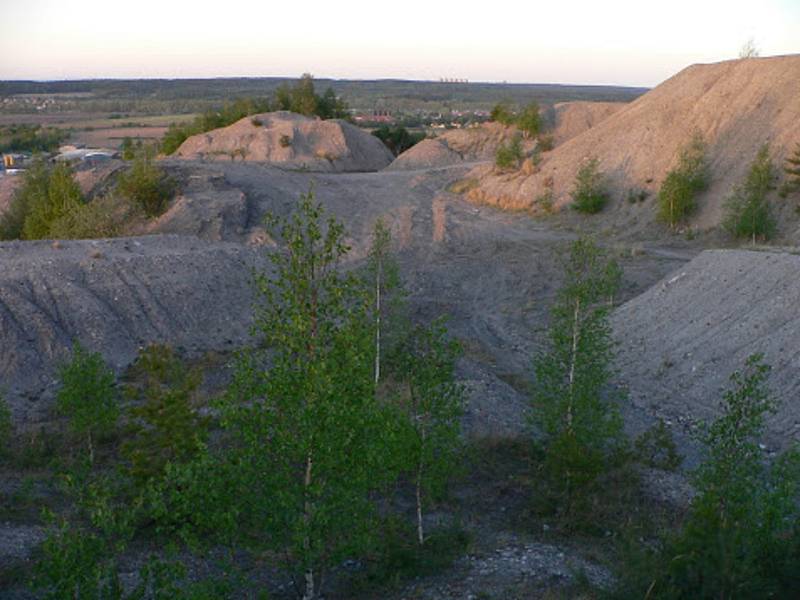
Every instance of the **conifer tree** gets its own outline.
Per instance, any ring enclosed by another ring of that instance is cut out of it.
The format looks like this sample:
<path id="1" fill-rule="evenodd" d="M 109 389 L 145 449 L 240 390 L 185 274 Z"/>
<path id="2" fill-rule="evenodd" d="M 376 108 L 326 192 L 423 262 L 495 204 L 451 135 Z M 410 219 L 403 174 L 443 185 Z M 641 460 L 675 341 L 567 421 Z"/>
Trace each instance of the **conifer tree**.
<path id="1" fill-rule="evenodd" d="M 695 134 L 690 142 L 680 151 L 677 166 L 668 173 L 658 193 L 658 219 L 673 227 L 682 222 L 696 210 L 696 196 L 708 187 L 710 180 L 706 155 L 706 145 L 703 139 L 699 134 Z"/>
<path id="2" fill-rule="evenodd" d="M 784 167 L 784 171 L 787 176 L 786 184 L 790 191 L 796 191 L 800 190 L 800 143 L 799 141 L 793 153 L 793 154 L 786 158 L 786 163 Z"/>
<path id="3" fill-rule="evenodd" d="M 730 234 L 737 238 L 750 238 L 754 245 L 758 239 L 768 240 L 774 233 L 776 224 L 767 201 L 767 194 L 773 187 L 774 174 L 775 170 L 769 155 L 769 147 L 766 143 L 760 149 L 749 170 L 744 182 L 735 188 L 732 195 L 726 200 L 725 205 L 726 214 L 723 225 Z"/>

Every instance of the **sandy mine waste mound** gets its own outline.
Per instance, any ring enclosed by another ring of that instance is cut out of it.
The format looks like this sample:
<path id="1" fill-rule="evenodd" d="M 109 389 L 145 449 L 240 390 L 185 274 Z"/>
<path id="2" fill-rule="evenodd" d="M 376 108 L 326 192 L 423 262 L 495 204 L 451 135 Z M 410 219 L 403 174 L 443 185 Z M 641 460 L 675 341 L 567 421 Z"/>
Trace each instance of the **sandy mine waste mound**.
<path id="1" fill-rule="evenodd" d="M 27 242 L 0 242 L 0 378 L 16 421 L 39 421 L 48 412 L 44 399 L 55 385 L 56 365 L 67 357 L 74 340 L 93 351 L 98 351 L 119 372 L 133 360 L 140 348 L 155 342 L 168 343 L 187 353 L 232 349 L 248 342 L 252 297 L 250 282 L 252 268 L 264 259 L 253 250 L 237 244 L 213 244 L 187 236 L 154 236 L 97 241 Z"/>
<path id="2" fill-rule="evenodd" d="M 411 170 L 440 167 L 467 162 L 493 160 L 499 146 L 511 140 L 518 131 L 515 126 L 510 127 L 490 121 L 479 126 L 447 131 L 435 138 L 425 139 L 401 154 L 388 166 L 386 170 Z M 533 147 L 534 142 L 525 142 L 524 146 L 528 150 Z"/>
<path id="3" fill-rule="evenodd" d="M 617 309 L 612 320 L 619 346 L 618 362 L 623 380 L 629 385 L 631 402 L 674 423 L 690 424 L 717 416 L 723 389 L 728 389 L 730 373 L 743 367 L 748 356 L 760 351 L 772 369 L 769 379 L 770 388 L 782 404 L 777 414 L 768 419 L 768 441 L 782 447 L 792 440 L 800 441 L 800 349 L 797 342 L 800 338 L 800 317 L 796 301 L 800 294 L 800 255 L 785 253 L 733 250 L 707 250 L 645 292 Z"/>
<path id="4" fill-rule="evenodd" d="M 552 132 L 555 145 L 557 146 L 587 131 L 605 119 L 616 113 L 627 105 L 627 103 L 617 102 L 572 101 L 554 104 L 553 110 L 555 125 Z"/>
<path id="5" fill-rule="evenodd" d="M 227 161 L 244 161 L 268 163 L 285 168 L 324 172 L 377 171 L 387 166 L 393 159 L 392 153 L 379 139 L 343 120 L 322 120 L 284 111 L 248 116 L 229 126 L 193 136 L 184 141 L 174 155 L 179 158 Z"/>
<path id="6" fill-rule="evenodd" d="M 490 165 L 477 166 L 468 177 L 475 185 L 468 194 L 471 200 L 513 209 L 540 209 L 536 200 L 551 188 L 557 209 L 569 203 L 575 175 L 583 162 L 590 157 L 598 157 L 601 171 L 606 173 L 613 200 L 610 210 L 633 223 L 653 220 L 652 199 L 668 171 L 675 165 L 678 151 L 689 142 L 695 132 L 701 133 L 708 145 L 708 157 L 712 176 L 711 187 L 699 200 L 699 211 L 691 224 L 703 228 L 716 226 L 721 220 L 723 200 L 741 179 L 763 143 L 770 142 L 772 159 L 779 165 L 800 140 L 800 55 L 742 59 L 712 64 L 690 66 L 594 126 L 545 154 L 537 173 L 499 173 Z M 633 189 L 643 189 L 652 192 L 644 210 L 628 211 L 627 192 Z"/>

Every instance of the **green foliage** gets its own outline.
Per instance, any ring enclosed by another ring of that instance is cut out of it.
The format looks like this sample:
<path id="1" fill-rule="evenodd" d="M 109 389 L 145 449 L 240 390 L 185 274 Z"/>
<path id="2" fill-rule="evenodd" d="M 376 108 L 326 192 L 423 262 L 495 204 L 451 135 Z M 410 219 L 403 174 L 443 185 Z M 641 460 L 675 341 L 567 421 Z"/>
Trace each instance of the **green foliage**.
<path id="1" fill-rule="evenodd" d="M 799 142 L 791 155 L 787 156 L 783 169 L 786 175 L 786 179 L 784 184 L 787 194 L 793 192 L 800 191 L 800 144 Z"/>
<path id="2" fill-rule="evenodd" d="M 769 191 L 774 188 L 775 169 L 769 155 L 769 147 L 766 143 L 760 149 L 749 170 L 744 182 L 736 187 L 731 196 L 725 201 L 725 216 L 723 222 L 723 226 L 733 237 L 751 239 L 754 245 L 757 239 L 768 240 L 773 236 L 776 228 L 776 222 L 771 213 L 767 198 Z"/>
<path id="3" fill-rule="evenodd" d="M 89 353 L 81 345 L 76 343 L 73 349 L 71 360 L 61 365 L 58 372 L 60 384 L 56 399 L 56 407 L 59 413 L 69 419 L 70 427 L 74 434 L 85 438 L 90 462 L 94 462 L 94 444 L 97 437 L 111 432 L 115 428 L 119 412 L 114 374 L 106 365 L 99 353 Z"/>
<path id="4" fill-rule="evenodd" d="M 339 99 L 331 88 L 327 88 L 322 96 L 316 94 L 312 75 L 306 72 L 294 86 L 282 85 L 275 91 L 274 102 L 276 110 L 286 110 L 309 116 L 318 116 L 323 119 L 340 118 L 347 118 L 349 114 L 347 107 L 343 100 Z"/>
<path id="5" fill-rule="evenodd" d="M 508 126 L 513 124 L 515 119 L 514 113 L 507 103 L 497 103 L 492 109 L 489 116 L 490 121 L 497 122 Z"/>
<path id="6" fill-rule="evenodd" d="M 83 198 L 79 188 L 66 164 L 60 163 L 52 168 L 39 156 L 24 174 L 21 187 L 16 191 L 8 209 L 0 218 L 0 239 L 40 239 L 52 236 L 51 227 L 54 222 L 76 210 L 83 204 Z"/>
<path id="7" fill-rule="evenodd" d="M 389 516 L 380 522 L 376 545 L 371 550 L 364 561 L 365 567 L 350 583 L 349 588 L 353 596 L 361 596 L 360 592 L 386 592 L 387 588 L 397 587 L 414 578 L 431 576 L 443 571 L 452 565 L 454 561 L 466 551 L 471 541 L 469 534 L 459 526 L 455 525 L 432 532 L 427 538 L 424 546 L 414 542 L 415 537 L 407 520 Z"/>
<path id="8" fill-rule="evenodd" d="M 188 137 L 211 130 L 227 126 L 243 118 L 248 116 L 273 110 L 273 104 L 267 99 L 240 98 L 230 102 L 226 102 L 220 109 L 207 111 L 197 117 L 192 121 L 187 123 L 170 125 L 161 142 L 161 151 L 168 155 L 174 153 Z"/>
<path id="9" fill-rule="evenodd" d="M 546 474 L 552 482 L 564 513 L 578 512 L 594 491 L 598 477 L 615 465 L 625 447 L 618 404 L 624 395 L 612 385 L 613 347 L 608 319 L 611 298 L 619 286 L 622 271 L 595 243 L 587 239 L 581 239 L 572 244 L 564 266 L 565 279 L 552 309 L 548 348 L 535 358 L 535 386 L 532 400 L 534 425 L 541 431 Z"/>
<path id="10" fill-rule="evenodd" d="M 629 204 L 633 204 L 642 203 L 648 198 L 649 192 L 645 189 L 637 188 L 633 188 L 628 190 L 627 196 L 627 200 Z"/>
<path id="11" fill-rule="evenodd" d="M 524 153 L 522 147 L 522 140 L 521 135 L 515 134 L 508 144 L 501 144 L 498 148 L 495 155 L 495 165 L 500 169 L 507 169 L 518 168 L 520 161 L 524 158 Z"/>
<path id="12" fill-rule="evenodd" d="M 124 226 L 136 210 L 128 202 L 113 194 L 103 197 L 99 197 L 78 206 L 73 210 L 63 215 L 52 222 L 50 226 L 50 236 L 56 239 L 93 239 L 117 237 L 123 232 Z"/>
<path id="13" fill-rule="evenodd" d="M 537 136 L 541 131 L 543 126 L 538 103 L 532 102 L 523 108 L 521 112 L 516 116 L 515 123 L 519 129 L 527 137 L 532 138 Z"/>
<path id="14" fill-rule="evenodd" d="M 286 552 L 294 569 L 304 574 L 306 597 L 317 596 L 320 572 L 364 546 L 371 536 L 370 519 L 374 509 L 369 493 L 391 476 L 380 462 L 385 443 L 383 414 L 375 400 L 373 364 L 374 352 L 370 297 L 357 276 L 340 272 L 336 267 L 347 250 L 342 226 L 331 218 L 325 222 L 323 211 L 311 192 L 301 197 L 295 214 L 288 220 L 268 219 L 275 237 L 282 241 L 283 252 L 270 253 L 274 275 L 257 274 L 255 280 L 259 300 L 255 314 L 255 330 L 268 350 L 245 353 L 239 357 L 236 380 L 224 409 L 224 424 L 236 442 L 233 456 L 240 473 L 239 503 L 249 509 L 240 513 L 239 524 L 251 539 Z"/>
<path id="15" fill-rule="evenodd" d="M 130 472 L 139 482 L 162 476 L 168 464 L 187 463 L 197 456 L 204 445 L 208 425 L 207 420 L 199 415 L 196 408 L 198 388 L 201 382 L 200 370 L 188 370 L 170 347 L 162 345 L 151 345 L 140 353 L 132 371 L 139 381 L 128 386 L 127 395 L 135 404 L 129 411 L 131 436 L 123 445 L 123 453 L 130 463 Z"/>
<path id="16" fill-rule="evenodd" d="M 15 124 L 0 128 L 0 153 L 23 152 L 53 152 L 68 137 L 68 130 L 52 127 L 43 127 L 39 125 Z"/>
<path id="17" fill-rule="evenodd" d="M 706 156 L 706 145 L 702 138 L 699 134 L 695 134 L 689 144 L 680 151 L 677 166 L 668 173 L 658 193 L 658 211 L 657 216 L 659 220 L 673 227 L 681 223 L 694 212 L 696 207 L 695 201 L 697 194 L 708 188 L 710 177 Z"/>
<path id="18" fill-rule="evenodd" d="M 116 193 L 121 197 L 127 200 L 149 217 L 155 217 L 164 212 L 175 191 L 175 183 L 155 163 L 152 151 L 145 149 L 136 155 L 129 169 L 121 174 L 117 180 Z"/>
<path id="19" fill-rule="evenodd" d="M 444 321 L 439 319 L 427 327 L 417 326 L 406 341 L 398 374 L 408 386 L 407 396 L 402 399 L 402 410 L 407 416 L 407 430 L 403 440 L 404 451 L 409 457 L 404 461 L 410 468 L 410 474 L 415 486 L 417 513 L 417 536 L 419 544 L 424 544 L 423 506 L 429 496 L 435 497 L 441 495 L 450 479 L 457 469 L 461 446 L 460 429 L 460 419 L 463 413 L 464 389 L 454 381 L 455 364 L 461 353 L 461 347 L 456 341 L 447 339 L 447 333 Z"/>
<path id="20" fill-rule="evenodd" d="M 514 110 L 506 103 L 499 103 L 494 106 L 489 117 L 490 121 L 497 122 L 507 126 L 515 125 L 526 138 L 530 138 L 535 137 L 541 133 L 543 126 L 539 104 L 535 101 L 528 104 L 518 112 Z"/>
<path id="21" fill-rule="evenodd" d="M 553 135 L 538 135 L 538 141 L 537 148 L 542 152 L 548 152 L 554 149 L 555 143 Z"/>
<path id="22" fill-rule="evenodd" d="M 404 152 L 416 144 L 425 139 L 425 132 L 411 133 L 404 127 L 399 125 L 395 126 L 382 125 L 376 130 L 371 133 L 380 139 L 392 152 L 396 156 Z"/>
<path id="23" fill-rule="evenodd" d="M 231 544 L 236 538 L 239 526 L 239 516 L 243 511 L 238 491 L 246 477 L 242 476 L 236 463 L 214 455 L 203 449 L 189 462 L 167 462 L 160 477 L 148 481 L 143 491 L 143 503 L 147 516 L 155 525 L 156 532 L 160 535 L 177 538 L 194 548 L 200 548 L 209 543 Z"/>
<path id="24" fill-rule="evenodd" d="M 310 74 L 304 74 L 294 86 L 280 85 L 271 98 L 254 99 L 250 98 L 240 98 L 225 104 L 220 109 L 207 111 L 188 123 L 170 125 L 161 142 L 161 151 L 168 155 L 174 153 L 187 138 L 197 134 L 227 126 L 247 116 L 277 110 L 287 110 L 310 116 L 315 115 L 325 119 L 338 118 L 345 119 L 349 117 L 348 107 L 342 99 L 338 98 L 332 88 L 328 88 L 321 96 L 315 93 L 313 78 Z M 258 119 L 253 119 L 253 125 L 259 127 L 262 123 Z"/>
<path id="25" fill-rule="evenodd" d="M 33 584 L 46 600 L 63 600 L 69 598 L 113 599 L 121 597 L 122 591 L 113 557 L 115 553 L 98 533 L 70 527 L 68 523 L 62 522 L 59 529 L 49 535 L 40 546 L 41 557 L 35 566 Z"/>
<path id="26" fill-rule="evenodd" d="M 682 462 L 682 458 L 678 452 L 673 437 L 663 420 L 659 419 L 658 423 L 640 435 L 634 442 L 635 458 L 641 462 L 651 467 L 669 471 L 676 471 Z"/>
<path id="27" fill-rule="evenodd" d="M 800 453 L 795 446 L 768 466 L 757 442 L 763 431 L 765 415 L 776 411 L 776 405 L 766 386 L 769 367 L 763 363 L 761 355 L 753 355 L 748 359 L 744 371 L 734 373 L 731 378 L 732 388 L 723 394 L 723 414 L 705 429 L 701 437 L 708 451 L 708 457 L 693 475 L 697 492 L 682 530 L 669 538 L 651 567 L 648 595 L 652 598 L 740 598 L 793 597 L 800 574 L 800 511 L 796 498 L 800 490 Z"/>
<path id="28" fill-rule="evenodd" d="M 134 142 L 132 138 L 126 136 L 123 140 L 120 149 L 123 160 L 129 161 L 134 159 L 137 155 L 146 150 L 141 139 L 138 139 Z"/>
<path id="29" fill-rule="evenodd" d="M 0 239 L 39 239 L 43 238 L 64 239 L 83 239 L 113 237 L 119 234 L 131 211 L 128 205 L 119 198 L 112 195 L 85 202 L 68 166 L 62 163 L 51 168 L 39 158 L 25 174 L 22 185 L 13 198 L 8 210 L 0 218 Z"/>
<path id="30" fill-rule="evenodd" d="M 406 295 L 402 287 L 398 264 L 391 250 L 391 232 L 380 217 L 374 225 L 370 250 L 365 273 L 365 288 L 371 291 L 375 330 L 375 357 L 374 380 L 376 385 L 381 381 L 382 365 L 389 361 L 390 365 L 397 360 L 402 340 L 407 332 L 407 323 L 405 307 Z"/>
<path id="31" fill-rule="evenodd" d="M 599 160 L 595 157 L 583 162 L 576 175 L 572 195 L 574 209 L 582 213 L 593 214 L 600 212 L 608 201 L 608 193 L 606 189 L 605 175 L 599 170 Z"/>

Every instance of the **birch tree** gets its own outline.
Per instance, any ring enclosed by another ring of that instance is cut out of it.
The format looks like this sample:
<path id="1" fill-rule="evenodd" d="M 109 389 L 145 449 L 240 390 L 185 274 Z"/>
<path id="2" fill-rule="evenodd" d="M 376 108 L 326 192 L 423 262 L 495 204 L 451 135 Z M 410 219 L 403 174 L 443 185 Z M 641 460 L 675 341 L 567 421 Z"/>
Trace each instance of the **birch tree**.
<path id="1" fill-rule="evenodd" d="M 398 343 L 398 336 L 403 316 L 404 295 L 397 263 L 391 250 L 391 231 L 380 217 L 374 225 L 371 245 L 367 267 L 368 284 L 372 290 L 375 339 L 374 382 L 377 386 L 381 378 L 384 360 Z"/>
<path id="2" fill-rule="evenodd" d="M 325 569 L 351 555 L 369 538 L 372 507 L 368 493 L 381 483 L 384 473 L 376 467 L 375 444 L 380 438 L 380 415 L 374 397 L 373 342 L 368 294 L 359 279 L 336 268 L 346 250 L 343 227 L 332 219 L 325 221 L 323 211 L 311 192 L 301 197 L 296 213 L 287 220 L 273 219 L 269 222 L 283 249 L 271 255 L 272 271 L 255 276 L 259 301 L 256 307 L 254 329 L 266 350 L 241 354 L 224 424 L 234 433 L 242 477 L 240 494 L 242 531 L 282 552 L 299 577 L 296 581 L 299 595 L 305 600 L 319 597 Z"/>
<path id="3" fill-rule="evenodd" d="M 533 423 L 541 431 L 547 471 L 569 507 L 581 492 L 597 478 L 622 444 L 622 424 L 617 405 L 621 394 L 611 385 L 613 348 L 607 317 L 610 310 L 609 298 L 613 296 L 620 279 L 620 268 L 591 240 L 581 239 L 572 244 L 564 266 L 565 279 L 553 307 L 547 348 L 535 358 L 535 384 L 533 398 Z"/>
<path id="4" fill-rule="evenodd" d="M 455 364 L 461 352 L 460 345 L 455 341 L 447 339 L 447 332 L 443 320 L 439 319 L 427 327 L 418 326 L 409 337 L 403 349 L 400 373 L 407 385 L 405 404 L 408 424 L 405 447 L 407 452 L 407 465 L 412 477 L 415 493 L 418 544 L 422 545 L 425 541 L 423 514 L 424 506 L 429 498 L 442 492 L 452 474 L 456 469 L 460 446 L 460 421 L 463 411 L 463 388 L 455 382 L 454 375 Z"/>

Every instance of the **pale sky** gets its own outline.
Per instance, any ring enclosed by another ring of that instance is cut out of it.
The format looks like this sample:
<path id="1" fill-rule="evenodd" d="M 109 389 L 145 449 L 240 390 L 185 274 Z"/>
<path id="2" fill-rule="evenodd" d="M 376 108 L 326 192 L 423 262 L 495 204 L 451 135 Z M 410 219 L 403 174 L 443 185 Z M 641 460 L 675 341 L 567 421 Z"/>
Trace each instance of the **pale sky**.
<path id="1" fill-rule="evenodd" d="M 0 79 L 39 79 L 272 76 L 296 76 L 309 71 L 317 77 L 433 79 L 456 77 L 479 81 L 495 81 L 653 86 L 689 64 L 735 58 L 743 44 L 752 37 L 762 56 L 800 53 L 800 0 L 537 0 L 492 2 L 417 0 L 246 1 L 94 0 L 0 0 Z"/>

